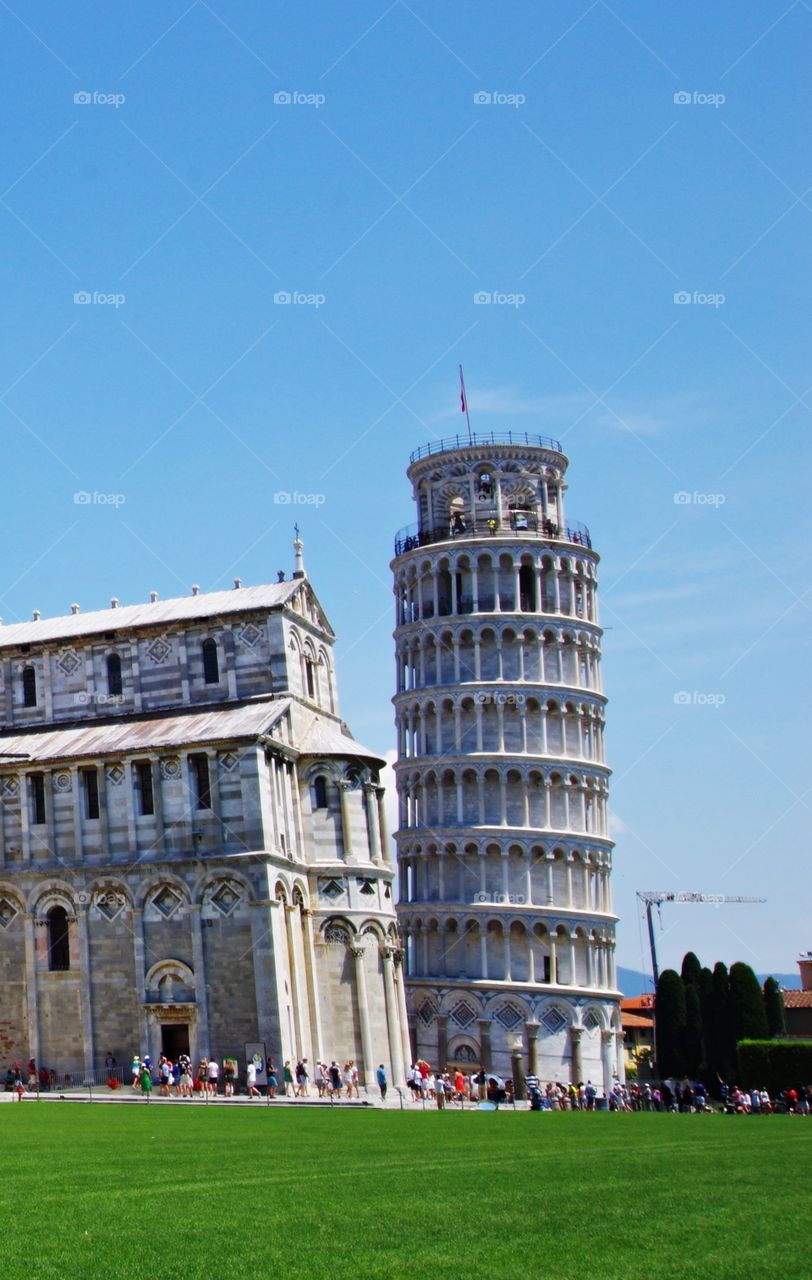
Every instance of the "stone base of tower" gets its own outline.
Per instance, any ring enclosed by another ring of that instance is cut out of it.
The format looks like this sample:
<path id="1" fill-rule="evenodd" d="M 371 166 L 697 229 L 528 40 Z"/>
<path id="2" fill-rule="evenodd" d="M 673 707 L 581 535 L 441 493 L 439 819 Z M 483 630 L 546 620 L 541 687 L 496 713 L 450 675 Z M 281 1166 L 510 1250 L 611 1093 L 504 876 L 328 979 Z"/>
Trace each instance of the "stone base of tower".
<path id="1" fill-rule="evenodd" d="M 456 1065 L 467 1071 L 483 1068 L 505 1078 L 513 1076 L 513 1059 L 520 1054 L 525 1074 L 536 1074 L 542 1082 L 576 1083 L 590 1081 L 608 1094 L 614 1083 L 625 1079 L 619 999 L 550 989 L 506 986 L 495 993 L 491 984 L 485 989 L 461 983 L 439 985 L 412 980 L 407 985 L 414 1054 L 427 1060 L 435 1070 Z"/>

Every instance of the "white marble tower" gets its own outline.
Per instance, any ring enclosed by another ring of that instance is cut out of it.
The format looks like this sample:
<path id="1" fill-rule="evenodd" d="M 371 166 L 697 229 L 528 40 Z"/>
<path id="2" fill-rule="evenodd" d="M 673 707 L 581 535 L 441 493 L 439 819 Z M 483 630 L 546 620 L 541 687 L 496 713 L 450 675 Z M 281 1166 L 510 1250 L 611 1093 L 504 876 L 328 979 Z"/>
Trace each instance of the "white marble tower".
<path id="1" fill-rule="evenodd" d="M 398 785 L 399 920 L 407 951 L 407 986 L 414 1049 L 436 1066 L 460 1062 L 509 1075 L 516 1055 L 544 1080 L 588 1080 L 608 1090 L 623 1068 L 610 877 L 613 844 L 608 835 L 604 718 L 596 592 L 598 558 L 585 527 L 568 521 L 563 510 L 567 459 L 556 441 L 516 432 L 441 441 L 413 452 L 408 471 L 418 512 L 418 523 L 398 534 L 392 565 L 396 603 Z"/>

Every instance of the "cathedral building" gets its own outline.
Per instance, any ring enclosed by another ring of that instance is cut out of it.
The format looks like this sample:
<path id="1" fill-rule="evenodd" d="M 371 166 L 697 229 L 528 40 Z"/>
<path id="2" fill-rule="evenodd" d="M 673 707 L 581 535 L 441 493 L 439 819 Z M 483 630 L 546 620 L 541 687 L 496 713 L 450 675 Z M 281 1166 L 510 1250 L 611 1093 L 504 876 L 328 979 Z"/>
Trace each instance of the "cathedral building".
<path id="1" fill-rule="evenodd" d="M 436 442 L 413 453 L 408 471 L 419 519 L 397 536 L 392 567 L 396 600 L 398 851 L 400 928 L 406 944 L 409 1006 L 415 1050 L 431 1062 L 454 1062 L 512 1075 L 520 1062 L 544 1080 L 590 1080 L 608 1090 L 624 1073 L 610 877 L 613 844 L 608 831 L 601 653 L 597 603 L 597 556 L 586 528 L 566 518 L 564 504 L 567 459 L 556 441 L 510 432 Z"/>
<path id="2" fill-rule="evenodd" d="M 356 741 L 339 714 L 331 628 L 305 573 L 297 537 L 295 576 L 277 582 L 179 598 L 103 609 L 0 626 L 0 1060 L 35 1058 L 40 1066 L 87 1077 L 100 1071 L 109 1052 L 124 1064 L 134 1053 L 234 1057 L 243 1065 L 249 1052 L 265 1053 L 278 1067 L 288 1058 L 355 1060 L 368 1086 L 379 1063 L 401 1084 L 409 1051 L 405 996 L 380 774 L 383 761 Z"/>

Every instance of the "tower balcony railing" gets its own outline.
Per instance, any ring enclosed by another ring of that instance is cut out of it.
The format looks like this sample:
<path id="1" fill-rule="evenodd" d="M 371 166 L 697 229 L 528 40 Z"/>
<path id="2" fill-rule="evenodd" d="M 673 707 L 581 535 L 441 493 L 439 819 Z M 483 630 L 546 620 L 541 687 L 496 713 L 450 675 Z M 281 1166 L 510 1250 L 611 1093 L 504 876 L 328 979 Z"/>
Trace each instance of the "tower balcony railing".
<path id="1" fill-rule="evenodd" d="M 395 557 L 419 548 L 443 542 L 462 542 L 496 537 L 520 540 L 529 538 L 565 542 L 592 549 L 592 540 L 587 526 L 574 520 L 562 527 L 548 518 L 540 518 L 534 512 L 512 509 L 500 518 L 493 516 L 486 519 L 470 519 L 466 517 L 455 517 L 440 524 L 426 527 L 416 523 L 403 528 L 395 535 L 394 546 Z"/>
<path id="2" fill-rule="evenodd" d="M 479 447 L 491 445 L 512 445 L 546 449 L 561 453 L 561 443 L 556 439 L 526 432 L 508 431 L 504 432 L 476 433 L 447 437 L 421 446 L 410 454 L 410 465 L 421 459 L 437 454 L 470 447 Z"/>

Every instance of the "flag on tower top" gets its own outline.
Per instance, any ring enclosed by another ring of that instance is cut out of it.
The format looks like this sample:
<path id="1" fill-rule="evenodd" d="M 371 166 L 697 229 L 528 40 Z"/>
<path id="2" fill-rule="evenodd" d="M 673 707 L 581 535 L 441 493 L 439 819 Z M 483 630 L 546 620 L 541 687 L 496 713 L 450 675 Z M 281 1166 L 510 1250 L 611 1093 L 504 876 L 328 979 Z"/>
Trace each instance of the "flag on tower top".
<path id="1" fill-rule="evenodd" d="M 464 381 L 463 368 L 461 363 L 459 367 L 460 383 L 460 398 L 461 412 L 465 413 L 469 442 L 472 440 L 467 398 Z"/>

